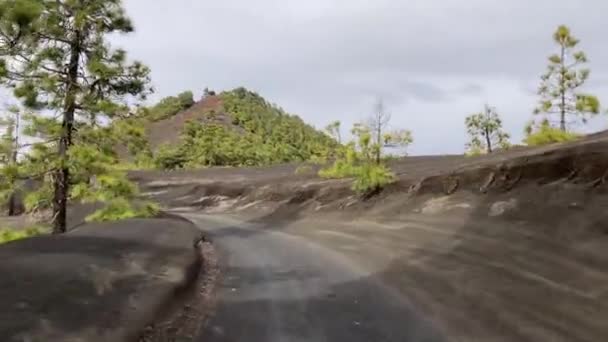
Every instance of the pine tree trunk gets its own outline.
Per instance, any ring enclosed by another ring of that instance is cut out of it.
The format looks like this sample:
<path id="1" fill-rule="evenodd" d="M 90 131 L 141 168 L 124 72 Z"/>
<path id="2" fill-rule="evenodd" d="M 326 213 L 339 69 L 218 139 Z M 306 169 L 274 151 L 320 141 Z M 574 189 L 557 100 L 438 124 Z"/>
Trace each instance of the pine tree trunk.
<path id="1" fill-rule="evenodd" d="M 382 132 L 381 118 L 380 115 L 378 119 L 377 134 L 377 140 L 376 163 L 378 166 L 381 162 L 381 156 Z"/>
<path id="2" fill-rule="evenodd" d="M 560 124 L 560 129 L 564 132 L 568 131 L 567 130 L 566 123 L 565 101 L 565 94 L 562 93 L 561 103 L 562 103 L 561 115 Z"/>
<path id="3" fill-rule="evenodd" d="M 18 111 L 15 116 L 14 140 L 13 142 L 12 151 L 9 164 L 14 165 L 18 162 L 18 154 L 20 146 L 19 136 L 20 130 L 20 116 Z M 10 217 L 18 215 L 20 213 L 17 207 L 17 195 L 14 190 L 10 195 L 8 205 L 8 216 Z"/>
<path id="4" fill-rule="evenodd" d="M 561 52 L 561 68 L 560 91 L 561 99 L 560 108 L 560 128 L 563 132 L 567 132 L 566 121 L 566 77 L 565 54 L 565 46 L 562 45 Z"/>
<path id="5" fill-rule="evenodd" d="M 81 50 L 80 44 L 81 38 L 80 32 L 76 31 L 73 43 L 71 45 L 71 53 L 68 74 L 68 81 L 65 99 L 62 126 L 62 131 L 59 143 L 58 152 L 58 157 L 62 163 L 60 169 L 55 172 L 54 179 L 53 220 L 53 234 L 59 234 L 67 232 L 67 203 L 69 195 L 70 174 L 67 164 L 67 155 L 69 148 L 72 144 L 72 135 L 74 127 L 74 116 L 76 109 L 76 97 L 80 56 Z"/>
<path id="6" fill-rule="evenodd" d="M 9 217 L 16 216 L 17 214 L 17 204 L 16 195 L 13 191 L 10 196 L 9 198 L 8 207 L 8 215 Z"/>
<path id="7" fill-rule="evenodd" d="M 485 135 L 487 147 L 487 151 L 489 155 L 490 154 L 493 153 L 493 149 L 490 137 L 490 133 L 486 128 Z"/>

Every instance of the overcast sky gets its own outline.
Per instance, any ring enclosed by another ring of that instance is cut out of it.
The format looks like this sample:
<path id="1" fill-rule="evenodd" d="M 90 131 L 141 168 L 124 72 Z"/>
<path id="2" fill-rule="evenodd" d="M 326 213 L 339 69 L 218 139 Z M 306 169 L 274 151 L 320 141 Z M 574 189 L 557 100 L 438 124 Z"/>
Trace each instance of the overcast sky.
<path id="1" fill-rule="evenodd" d="M 608 64 L 607 23 L 608 0 L 235 0 L 126 0 L 125 5 L 136 26 L 136 33 L 118 40 L 117 45 L 126 48 L 132 58 L 141 60 L 151 67 L 157 98 L 175 94 L 184 90 L 193 90 L 198 98 L 205 87 L 220 91 L 244 85 L 319 128 L 334 120 L 341 120 L 346 128 L 368 116 L 377 98 L 382 97 L 393 117 L 392 127 L 413 129 L 416 141 L 410 150 L 412 154 L 462 153 L 466 140 L 464 117 L 481 109 L 486 102 L 496 107 L 503 116 L 506 128 L 514 137 L 515 142 L 521 141 L 524 123 L 530 119 L 539 77 L 546 65 L 546 57 L 555 51 L 551 37 L 559 24 L 569 25 L 589 57 L 592 74 L 586 90 L 595 94 L 608 104 Z M 608 115 L 593 122 L 590 130 L 608 129 Z"/>

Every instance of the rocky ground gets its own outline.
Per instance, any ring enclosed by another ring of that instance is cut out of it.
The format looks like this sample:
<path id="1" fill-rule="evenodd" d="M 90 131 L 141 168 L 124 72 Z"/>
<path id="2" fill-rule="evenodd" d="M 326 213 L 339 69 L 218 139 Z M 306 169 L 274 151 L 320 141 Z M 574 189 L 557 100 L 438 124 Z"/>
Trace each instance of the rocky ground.
<path id="1" fill-rule="evenodd" d="M 157 315 L 166 311 L 181 293 L 186 293 L 190 285 L 196 281 L 202 262 L 200 252 L 194 245 L 201 233 L 188 221 L 168 217 L 150 220 L 131 220 L 106 224 L 86 224 L 62 236 L 44 236 L 8 243 L 0 247 L 0 304 L 0 340 L 10 342 L 45 341 L 133 341 L 138 337 L 145 326 L 157 319 Z"/>
<path id="2" fill-rule="evenodd" d="M 392 164 L 400 180 L 372 198 L 362 199 L 351 192 L 348 180 L 332 181 L 318 179 L 313 173 L 294 175 L 297 166 L 248 169 L 216 169 L 167 173 L 134 173 L 133 178 L 140 182 L 147 193 L 173 209 L 238 220 L 234 225 L 255 224 L 257 230 L 274 231 L 298 237 L 348 258 L 381 282 L 406 298 L 451 341 L 602 341 L 608 334 L 608 215 L 606 210 L 608 203 L 608 140 L 601 134 L 573 144 L 518 150 L 480 158 L 467 158 L 456 156 L 406 158 Z"/>

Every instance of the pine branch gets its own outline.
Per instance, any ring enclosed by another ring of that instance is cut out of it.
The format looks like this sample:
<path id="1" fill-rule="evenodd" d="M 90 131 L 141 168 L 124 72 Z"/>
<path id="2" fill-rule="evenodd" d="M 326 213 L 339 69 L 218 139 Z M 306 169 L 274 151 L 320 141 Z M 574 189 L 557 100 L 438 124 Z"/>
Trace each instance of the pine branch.
<path id="1" fill-rule="evenodd" d="M 36 32 L 36 36 L 45 40 L 55 42 L 59 42 L 70 45 L 71 43 L 69 40 L 55 36 L 51 36 L 47 35 L 42 32 Z"/>
<path id="2" fill-rule="evenodd" d="M 27 175 L 21 175 L 17 176 L 17 179 L 20 180 L 26 180 L 37 179 L 52 173 L 56 171 L 55 167 L 51 169 L 45 170 L 38 173 Z"/>
<path id="3" fill-rule="evenodd" d="M 17 148 L 22 149 L 28 147 L 39 145 L 43 145 L 50 144 L 56 142 L 57 142 L 61 139 L 57 138 L 56 139 L 46 140 L 48 141 L 37 142 L 25 144 L 22 144 Z"/>
<path id="4" fill-rule="evenodd" d="M 43 64 L 39 64 L 38 66 L 42 69 L 48 72 L 58 74 L 65 76 L 69 75 L 68 74 L 65 70 L 57 70 L 53 68 L 51 68 Z M 28 57 L 20 53 L 19 53 L 15 55 L 22 58 L 26 61 L 26 62 L 31 64 L 32 62 L 31 58 Z"/>

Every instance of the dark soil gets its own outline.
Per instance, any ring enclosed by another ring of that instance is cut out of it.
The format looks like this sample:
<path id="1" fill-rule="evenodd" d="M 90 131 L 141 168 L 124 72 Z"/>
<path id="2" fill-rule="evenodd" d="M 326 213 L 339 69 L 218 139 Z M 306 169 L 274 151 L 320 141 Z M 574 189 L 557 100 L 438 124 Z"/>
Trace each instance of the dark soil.
<path id="1" fill-rule="evenodd" d="M 351 192 L 349 180 L 321 180 L 312 173 L 295 176 L 296 164 L 268 168 L 216 169 L 168 172 L 138 172 L 131 174 L 149 194 L 169 207 L 187 207 L 203 212 L 228 214 L 262 223 L 269 229 L 281 229 L 341 252 L 363 265 L 372 268 L 379 279 L 404 294 L 454 341 L 604 341 L 608 334 L 608 212 L 608 133 L 602 132 L 575 143 L 502 152 L 485 157 L 442 156 L 412 157 L 392 162 L 391 166 L 400 179 L 372 198 L 364 199 Z"/>
<path id="2" fill-rule="evenodd" d="M 0 304 L 0 341 L 132 341 L 145 325 L 154 319 L 154 314 L 173 302 L 175 292 L 189 284 L 193 269 L 195 274 L 200 264 L 200 256 L 195 253 L 191 242 L 201 234 L 190 222 L 166 219 L 132 220 L 102 224 L 87 224 L 67 234 L 32 238 L 6 244 L 0 248 Z"/>
<path id="3" fill-rule="evenodd" d="M 172 307 L 168 307 L 161 313 L 154 323 L 146 327 L 138 340 L 140 342 L 155 342 L 188 341 L 194 339 L 200 332 L 206 321 L 209 314 L 213 309 L 214 304 L 213 295 L 214 289 L 219 272 L 217 257 L 214 249 L 211 243 L 203 241 L 199 241 L 199 248 L 201 256 L 202 264 L 199 269 L 199 273 L 196 281 L 191 284 L 181 293 L 174 298 Z"/>

